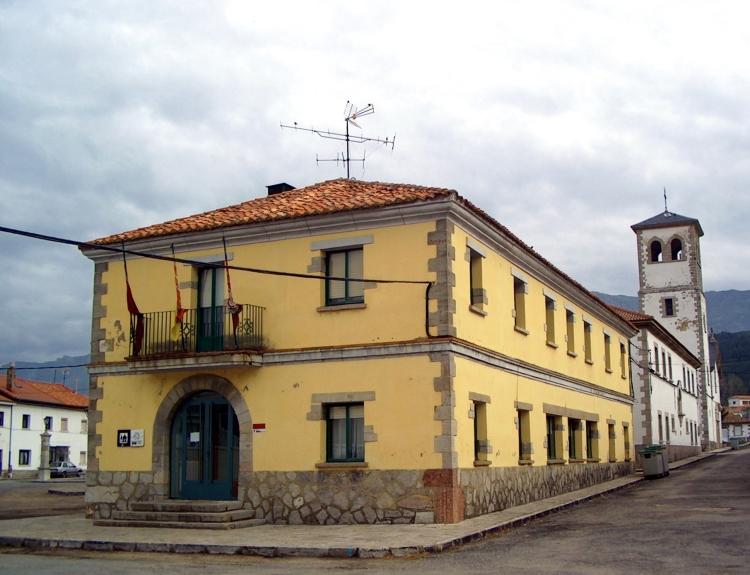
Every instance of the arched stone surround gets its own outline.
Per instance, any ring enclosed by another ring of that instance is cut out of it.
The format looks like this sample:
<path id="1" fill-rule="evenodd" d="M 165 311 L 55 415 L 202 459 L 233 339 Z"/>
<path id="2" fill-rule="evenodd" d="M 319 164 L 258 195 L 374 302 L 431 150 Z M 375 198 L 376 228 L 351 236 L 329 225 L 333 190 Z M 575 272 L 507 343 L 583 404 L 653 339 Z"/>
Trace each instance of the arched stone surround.
<path id="1" fill-rule="evenodd" d="M 170 460 L 169 459 L 171 422 L 176 412 L 184 400 L 197 393 L 204 391 L 212 391 L 226 398 L 232 407 L 237 418 L 240 431 L 239 450 L 238 491 L 242 493 L 252 469 L 252 428 L 250 412 L 242 395 L 232 383 L 224 378 L 209 374 L 197 374 L 182 380 L 169 391 L 156 412 L 153 429 L 152 468 L 154 480 L 153 493 L 162 497 L 169 497 Z"/>

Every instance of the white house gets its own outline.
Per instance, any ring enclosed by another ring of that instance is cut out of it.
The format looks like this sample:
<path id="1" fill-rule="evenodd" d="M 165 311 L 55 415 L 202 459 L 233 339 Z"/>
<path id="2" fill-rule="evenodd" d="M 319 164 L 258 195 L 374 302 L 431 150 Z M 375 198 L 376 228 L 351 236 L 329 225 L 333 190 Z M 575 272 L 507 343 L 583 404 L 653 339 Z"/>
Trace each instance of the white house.
<path id="1" fill-rule="evenodd" d="M 659 444 L 666 446 L 671 461 L 691 456 L 701 452 L 699 425 L 701 415 L 699 397 L 699 382 L 698 375 L 702 363 L 663 326 L 653 316 L 610 306 L 621 316 L 640 331 L 631 341 L 631 357 L 633 361 L 632 376 L 634 396 L 634 441 L 637 453 L 644 445 Z"/>
<path id="2" fill-rule="evenodd" d="M 750 395 L 734 395 L 728 398 L 728 406 L 732 407 L 739 406 L 746 406 L 750 409 Z"/>
<path id="3" fill-rule="evenodd" d="M 88 398 L 61 385 L 28 380 L 16 377 L 13 368 L 9 368 L 7 375 L 0 375 L 0 471 L 3 476 L 36 476 L 40 467 L 41 447 L 41 433 L 50 432 L 50 462 L 66 460 L 86 469 L 87 461 L 88 421 L 87 416 Z"/>

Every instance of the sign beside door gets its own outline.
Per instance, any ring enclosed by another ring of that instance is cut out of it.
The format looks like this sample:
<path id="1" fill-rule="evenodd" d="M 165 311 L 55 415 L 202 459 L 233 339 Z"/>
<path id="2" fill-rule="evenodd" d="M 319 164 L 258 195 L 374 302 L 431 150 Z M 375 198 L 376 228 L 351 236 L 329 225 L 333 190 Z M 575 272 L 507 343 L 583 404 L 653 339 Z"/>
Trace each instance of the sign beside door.
<path id="1" fill-rule="evenodd" d="M 121 429 L 117 431 L 117 447 L 143 447 L 145 443 L 145 429 Z"/>

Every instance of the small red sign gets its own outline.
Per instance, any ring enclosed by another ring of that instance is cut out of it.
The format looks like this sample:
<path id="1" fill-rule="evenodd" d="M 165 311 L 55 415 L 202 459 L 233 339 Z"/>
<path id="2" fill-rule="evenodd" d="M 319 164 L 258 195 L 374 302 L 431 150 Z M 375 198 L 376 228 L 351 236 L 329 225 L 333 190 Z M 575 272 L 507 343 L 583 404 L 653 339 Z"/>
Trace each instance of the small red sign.
<path id="1" fill-rule="evenodd" d="M 265 432 L 266 430 L 266 424 L 264 423 L 254 423 L 253 422 L 252 427 L 253 432 Z"/>

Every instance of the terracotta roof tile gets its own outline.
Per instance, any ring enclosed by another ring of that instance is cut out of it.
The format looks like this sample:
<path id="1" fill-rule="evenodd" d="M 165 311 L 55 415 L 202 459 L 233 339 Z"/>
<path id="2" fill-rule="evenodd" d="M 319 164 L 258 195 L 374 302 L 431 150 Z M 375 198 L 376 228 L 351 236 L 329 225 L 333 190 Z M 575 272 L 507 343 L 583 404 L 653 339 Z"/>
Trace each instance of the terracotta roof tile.
<path id="1" fill-rule="evenodd" d="M 368 182 L 342 178 L 247 201 L 239 204 L 113 235 L 95 240 L 90 243 L 104 245 L 183 233 L 217 229 L 234 226 L 329 214 L 419 202 L 451 197 L 484 220 L 539 261 L 559 274 L 604 308 L 608 308 L 607 304 L 578 282 L 551 263 L 486 212 L 451 189 L 392 183 Z"/>
<path id="2" fill-rule="evenodd" d="M 616 306 L 610 304 L 609 307 L 617 314 L 624 319 L 629 322 L 642 322 L 654 320 L 653 316 L 652 316 Z"/>
<path id="3" fill-rule="evenodd" d="M 404 184 L 394 184 L 378 182 L 366 182 L 348 179 L 337 179 L 322 182 L 306 187 L 254 199 L 238 204 L 121 233 L 98 239 L 90 243 L 102 245 L 175 234 L 215 229 L 248 224 L 274 221 L 395 205 L 428 200 L 455 194 L 453 190 Z"/>
<path id="4" fill-rule="evenodd" d="M 0 396 L 13 401 L 44 404 L 83 409 L 88 408 L 88 398 L 71 390 L 63 385 L 29 380 L 17 377 L 11 390 L 7 390 L 7 375 L 0 375 Z"/>

